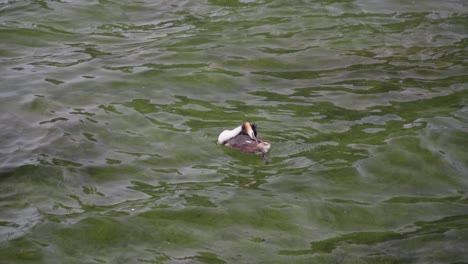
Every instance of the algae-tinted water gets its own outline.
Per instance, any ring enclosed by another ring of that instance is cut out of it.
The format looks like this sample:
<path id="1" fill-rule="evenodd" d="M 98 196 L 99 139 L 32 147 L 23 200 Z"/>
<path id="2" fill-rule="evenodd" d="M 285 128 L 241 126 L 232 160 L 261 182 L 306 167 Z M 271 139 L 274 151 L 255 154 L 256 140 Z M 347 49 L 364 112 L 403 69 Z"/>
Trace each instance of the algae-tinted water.
<path id="1" fill-rule="evenodd" d="M 468 9 L 466 1 L 278 1 L 211 0 L 205 1 L 1 1 L 0 11 L 0 263 L 461 263 L 468 260 Z M 256 121 L 260 136 L 272 143 L 268 166 L 258 156 L 246 155 L 215 144 L 218 132 L 239 125 L 243 120 Z"/>

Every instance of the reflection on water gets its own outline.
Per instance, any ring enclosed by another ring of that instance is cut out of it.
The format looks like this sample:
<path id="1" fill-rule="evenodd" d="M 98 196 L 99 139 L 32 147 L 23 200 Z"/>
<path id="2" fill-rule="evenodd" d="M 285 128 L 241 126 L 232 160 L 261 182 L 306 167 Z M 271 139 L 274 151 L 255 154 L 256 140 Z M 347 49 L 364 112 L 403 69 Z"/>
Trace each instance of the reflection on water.
<path id="1" fill-rule="evenodd" d="M 11 1 L 0 3 L 0 21 L 2 86 L 0 93 L 0 259 L 6 263 L 349 263 L 455 263 L 467 260 L 468 160 L 465 148 L 468 144 L 467 4 L 461 1 L 379 2 L 365 0 L 345 1 L 275 1 L 211 0 L 207 1 L 141 1 L 135 4 L 106 1 L 37 1 L 33 2 Z M 218 133 L 245 120 L 257 122 L 260 135 L 272 144 L 267 167 L 258 156 L 241 153 L 215 144 Z"/>

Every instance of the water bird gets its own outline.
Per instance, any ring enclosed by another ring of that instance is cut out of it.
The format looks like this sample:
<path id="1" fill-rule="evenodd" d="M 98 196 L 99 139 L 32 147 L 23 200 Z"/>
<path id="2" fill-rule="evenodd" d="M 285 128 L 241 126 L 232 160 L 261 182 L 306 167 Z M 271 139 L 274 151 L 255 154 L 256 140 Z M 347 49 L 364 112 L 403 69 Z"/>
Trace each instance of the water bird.
<path id="1" fill-rule="evenodd" d="M 232 148 L 242 152 L 254 154 L 262 154 L 262 158 L 266 165 L 270 162 L 266 159 L 266 154 L 271 147 L 268 142 L 264 141 L 257 136 L 256 123 L 244 122 L 241 125 L 231 130 L 225 130 L 219 134 L 218 139 L 218 143 Z"/>

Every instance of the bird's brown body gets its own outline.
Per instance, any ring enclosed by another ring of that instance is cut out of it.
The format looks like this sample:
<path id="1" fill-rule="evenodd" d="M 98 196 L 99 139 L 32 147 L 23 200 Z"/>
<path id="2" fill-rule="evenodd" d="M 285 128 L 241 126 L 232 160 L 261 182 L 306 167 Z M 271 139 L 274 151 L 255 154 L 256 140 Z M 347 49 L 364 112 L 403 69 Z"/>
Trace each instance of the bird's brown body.
<path id="1" fill-rule="evenodd" d="M 258 137 L 256 141 L 252 139 L 247 135 L 240 134 L 235 137 L 227 141 L 224 145 L 225 145 L 237 150 L 248 153 L 257 154 L 265 153 L 268 151 L 269 147 L 269 143 L 265 142 L 259 138 Z"/>

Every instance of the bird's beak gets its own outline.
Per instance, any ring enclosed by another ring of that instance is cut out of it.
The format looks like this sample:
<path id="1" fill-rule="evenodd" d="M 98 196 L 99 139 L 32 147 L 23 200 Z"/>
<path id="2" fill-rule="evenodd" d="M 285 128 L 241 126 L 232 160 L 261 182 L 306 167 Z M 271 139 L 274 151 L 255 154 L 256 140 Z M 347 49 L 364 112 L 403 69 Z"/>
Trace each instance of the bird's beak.
<path id="1" fill-rule="evenodd" d="M 247 134 L 258 143 L 258 141 L 250 124 L 251 123 L 247 123 Z"/>
<path id="2" fill-rule="evenodd" d="M 253 139 L 258 143 L 258 141 L 253 132 L 254 131 L 250 131 L 249 134 L 249 136 Z"/>

